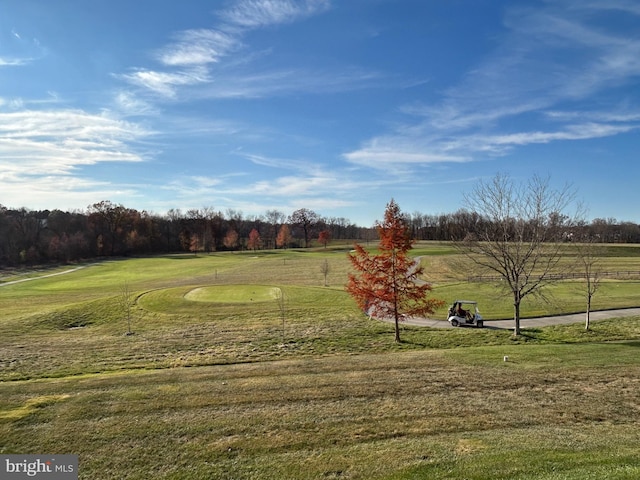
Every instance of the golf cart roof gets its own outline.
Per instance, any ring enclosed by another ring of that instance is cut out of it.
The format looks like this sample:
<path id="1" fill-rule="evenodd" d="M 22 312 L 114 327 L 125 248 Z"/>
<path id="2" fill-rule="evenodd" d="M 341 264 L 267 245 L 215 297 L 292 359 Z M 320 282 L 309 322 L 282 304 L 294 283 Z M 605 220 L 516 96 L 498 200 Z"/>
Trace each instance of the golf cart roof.
<path id="1" fill-rule="evenodd" d="M 462 300 L 457 300 L 453 303 L 471 304 L 477 304 L 477 302 L 476 301 Z"/>

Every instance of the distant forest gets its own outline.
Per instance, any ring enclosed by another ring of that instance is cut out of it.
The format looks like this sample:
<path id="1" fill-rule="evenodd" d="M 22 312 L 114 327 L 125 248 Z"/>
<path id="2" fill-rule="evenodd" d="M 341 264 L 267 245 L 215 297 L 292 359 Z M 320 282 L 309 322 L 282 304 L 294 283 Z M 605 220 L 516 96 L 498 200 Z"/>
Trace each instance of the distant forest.
<path id="1" fill-rule="evenodd" d="M 12 209 L 0 205 L 0 267 L 70 262 L 108 256 L 146 255 L 185 252 L 197 253 L 230 250 L 250 250 L 325 246 L 334 240 L 372 241 L 377 239 L 375 228 L 358 226 L 344 218 L 323 217 L 309 209 L 299 209 L 289 215 L 277 210 L 270 210 L 260 216 L 244 216 L 241 211 L 229 210 L 223 213 L 210 207 L 183 211 L 172 209 L 163 216 L 133 209 L 106 200 L 87 207 L 87 211 L 76 211 Z M 432 215 L 417 212 L 405 216 L 414 239 L 446 241 L 473 233 L 483 219 L 471 212 L 461 210 L 454 213 Z M 571 227 L 565 238 L 590 238 L 602 243 L 640 243 L 640 224 L 600 218 Z"/>

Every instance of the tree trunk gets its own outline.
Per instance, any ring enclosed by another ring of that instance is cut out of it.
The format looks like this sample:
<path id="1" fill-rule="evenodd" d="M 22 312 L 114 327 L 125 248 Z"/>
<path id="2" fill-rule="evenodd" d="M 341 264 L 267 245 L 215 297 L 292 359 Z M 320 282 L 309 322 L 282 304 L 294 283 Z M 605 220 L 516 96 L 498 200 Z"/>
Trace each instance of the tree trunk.
<path id="1" fill-rule="evenodd" d="M 395 330 L 395 342 L 397 343 L 401 343 L 399 325 L 399 321 L 400 315 L 398 307 L 397 294 L 397 288 L 398 287 L 394 286 L 394 298 L 393 302 L 394 308 Z"/>
<path id="2" fill-rule="evenodd" d="M 521 331 L 520 330 L 520 299 L 515 299 L 514 304 L 514 319 L 515 323 L 514 332 L 514 336 L 516 336 L 520 335 Z"/>
<path id="3" fill-rule="evenodd" d="M 589 330 L 590 328 L 590 318 L 591 300 L 591 296 L 589 293 L 587 301 L 586 321 L 585 326 L 585 330 Z"/>

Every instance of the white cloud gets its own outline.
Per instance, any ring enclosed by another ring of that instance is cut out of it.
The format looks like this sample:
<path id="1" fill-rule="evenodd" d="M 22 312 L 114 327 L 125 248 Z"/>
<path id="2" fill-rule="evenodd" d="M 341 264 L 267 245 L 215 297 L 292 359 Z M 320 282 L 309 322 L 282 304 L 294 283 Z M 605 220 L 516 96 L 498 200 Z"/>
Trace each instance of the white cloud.
<path id="1" fill-rule="evenodd" d="M 137 124 L 119 119 L 108 112 L 93 114 L 80 110 L 63 109 L 42 111 L 25 110 L 0 114 L 0 203 L 14 207 L 74 209 L 101 199 L 133 198 L 142 185 L 129 186 L 119 181 L 117 185 L 107 181 L 92 180 L 90 171 L 82 168 L 102 163 L 137 162 L 144 161 L 143 153 L 135 146 L 153 133 Z"/>
<path id="2" fill-rule="evenodd" d="M 238 47 L 240 41 L 234 36 L 217 30 L 205 29 L 200 29 L 196 30 L 187 30 L 177 34 L 177 42 L 166 46 L 158 55 L 159 60 L 164 64 L 170 66 L 177 66 L 200 65 L 217 62 L 231 51 Z"/>
<path id="3" fill-rule="evenodd" d="M 66 175 L 47 175 L 39 176 L 22 172 L 1 172 L 0 177 L 0 182 L 2 186 L 0 193 L 0 203 L 12 208 L 27 207 L 31 209 L 47 209 L 58 208 L 64 210 L 73 210 L 92 204 L 101 199 L 114 199 L 122 196 L 135 197 L 138 186 L 134 188 L 83 178 Z"/>
<path id="4" fill-rule="evenodd" d="M 457 163 L 469 161 L 469 157 L 457 155 L 450 155 L 443 153 L 428 153 L 426 149 L 417 144 L 413 145 L 408 145 L 403 148 L 394 147 L 392 140 L 388 145 L 381 145 L 380 139 L 376 139 L 368 145 L 360 149 L 344 154 L 344 158 L 351 163 L 379 170 L 388 170 L 394 172 L 404 165 L 419 164 L 423 165 L 448 162 Z"/>
<path id="5" fill-rule="evenodd" d="M 31 176 L 68 175 L 79 165 L 89 165 L 101 162 L 142 162 L 142 156 L 129 146 L 150 133 L 138 125 L 104 115 L 94 115 L 78 110 L 58 110 L 56 111 L 25 111 L 6 113 L 0 113 L 0 166 L 2 171 Z"/>
<path id="6" fill-rule="evenodd" d="M 142 115 L 157 114 L 158 110 L 153 105 L 137 96 L 133 92 L 121 91 L 115 94 L 114 99 L 115 105 L 117 109 L 126 115 Z"/>
<path id="7" fill-rule="evenodd" d="M 291 22 L 299 19 L 325 11 L 330 7 L 330 0 L 242 0 L 233 6 L 219 13 L 220 17 L 229 24 L 245 28 L 256 28 L 264 26 Z"/>
<path id="8" fill-rule="evenodd" d="M 33 60 L 29 58 L 12 58 L 0 57 L 0 67 L 7 66 L 22 66 L 27 64 L 31 62 Z"/>
<path id="9" fill-rule="evenodd" d="M 123 74 L 119 76 L 135 85 L 143 87 L 156 93 L 168 98 L 174 98 L 176 95 L 176 87 L 193 85 L 209 81 L 208 71 L 202 67 L 195 67 L 187 70 L 176 72 L 162 72 L 150 70 L 139 70 L 129 74 Z"/>
<path id="10" fill-rule="evenodd" d="M 593 123 L 571 125 L 562 131 L 550 132 L 546 132 L 536 131 L 502 135 L 490 136 L 483 139 L 487 146 L 494 146 L 498 147 L 507 146 L 519 146 L 531 144 L 546 143 L 563 140 L 581 140 L 605 137 L 628 132 L 640 128 L 640 125 L 633 126 L 629 125 L 612 125 Z"/>
<path id="11" fill-rule="evenodd" d="M 245 74 L 238 72 L 234 74 L 218 75 L 215 81 L 203 87 L 199 94 L 206 98 L 258 98 L 287 95 L 294 93 L 334 93 L 366 88 L 381 85 L 385 79 L 383 75 L 376 72 L 357 69 L 346 69 L 340 72 L 316 71 L 305 69 L 265 71 L 257 74 Z"/>

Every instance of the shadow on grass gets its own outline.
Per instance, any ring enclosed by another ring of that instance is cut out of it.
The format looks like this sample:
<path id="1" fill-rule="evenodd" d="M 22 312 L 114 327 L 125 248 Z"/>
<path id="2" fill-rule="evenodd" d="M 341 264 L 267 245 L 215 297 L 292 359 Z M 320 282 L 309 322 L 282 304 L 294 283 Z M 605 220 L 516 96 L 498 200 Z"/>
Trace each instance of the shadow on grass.
<path id="1" fill-rule="evenodd" d="M 168 255 L 163 258 L 165 258 L 171 260 L 177 260 L 181 261 L 188 260 L 199 259 L 203 256 L 206 256 L 206 254 L 197 255 L 195 254 L 188 254 L 184 254 Z"/>

